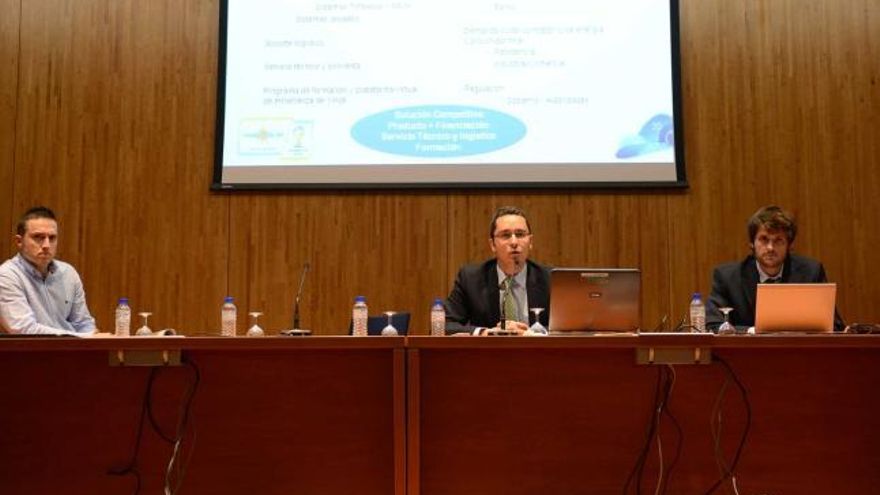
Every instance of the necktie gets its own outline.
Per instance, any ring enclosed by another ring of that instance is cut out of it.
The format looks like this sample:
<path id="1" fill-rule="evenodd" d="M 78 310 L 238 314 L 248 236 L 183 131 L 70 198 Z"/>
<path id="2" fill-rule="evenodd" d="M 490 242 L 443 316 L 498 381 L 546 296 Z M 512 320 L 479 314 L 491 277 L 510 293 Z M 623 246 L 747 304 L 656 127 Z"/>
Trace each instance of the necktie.
<path id="1" fill-rule="evenodd" d="M 513 284 L 513 277 L 508 277 L 503 281 L 504 291 L 502 298 L 502 304 L 504 315 L 504 319 L 507 321 L 518 321 L 516 302 L 512 292 Z"/>
<path id="2" fill-rule="evenodd" d="M 780 283 L 780 277 L 774 277 L 766 279 L 764 283 L 769 283 L 771 284 Z"/>

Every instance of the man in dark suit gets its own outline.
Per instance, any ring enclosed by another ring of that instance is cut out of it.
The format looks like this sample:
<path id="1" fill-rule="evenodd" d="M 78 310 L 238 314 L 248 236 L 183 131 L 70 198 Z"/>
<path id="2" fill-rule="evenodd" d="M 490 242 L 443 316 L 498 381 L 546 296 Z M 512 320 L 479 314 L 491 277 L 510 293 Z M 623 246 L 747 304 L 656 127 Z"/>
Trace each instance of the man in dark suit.
<path id="1" fill-rule="evenodd" d="M 823 283 L 828 281 L 821 262 L 789 252 L 797 234 L 797 226 L 791 214 L 776 205 L 761 207 L 749 220 L 747 227 L 751 254 L 741 261 L 723 264 L 715 268 L 713 274 L 712 290 L 707 305 L 707 328 L 716 330 L 723 321 L 723 316 L 717 308 L 728 307 L 733 308 L 730 314 L 730 322 L 738 328 L 754 327 L 757 287 L 758 283 Z M 843 323 L 835 313 L 835 330 L 843 330 Z"/>
<path id="2" fill-rule="evenodd" d="M 445 302 L 447 334 L 466 333 L 484 336 L 489 330 L 501 328 L 502 320 L 506 330 L 521 333 L 529 328 L 529 308 L 545 308 L 539 319 L 547 328 L 549 320 L 549 269 L 528 259 L 532 238 L 532 233 L 524 211 L 516 207 L 499 207 L 491 221 L 489 233 L 489 245 L 495 257 L 482 263 L 464 266 L 459 271 L 451 291 Z"/>

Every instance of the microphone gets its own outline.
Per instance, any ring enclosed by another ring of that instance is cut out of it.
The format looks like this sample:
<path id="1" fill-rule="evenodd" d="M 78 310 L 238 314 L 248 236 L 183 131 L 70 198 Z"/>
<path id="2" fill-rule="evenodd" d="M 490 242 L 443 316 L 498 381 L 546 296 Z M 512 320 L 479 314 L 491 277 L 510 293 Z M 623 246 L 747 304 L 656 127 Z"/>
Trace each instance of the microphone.
<path id="1" fill-rule="evenodd" d="M 506 330 L 506 325 L 504 307 L 503 303 L 506 296 L 505 293 L 505 286 L 504 281 L 499 281 L 498 288 L 501 293 L 501 298 L 499 301 L 499 309 L 500 319 L 499 330 L 503 331 Z"/>
<path id="2" fill-rule="evenodd" d="M 667 314 L 664 314 L 661 319 L 657 326 L 651 331 L 654 332 L 661 332 L 665 330 L 665 326 L 667 322 L 668 316 Z"/>
<path id="3" fill-rule="evenodd" d="M 291 336 L 302 336 L 311 334 L 311 330 L 299 329 L 300 321 L 299 308 L 305 280 L 306 276 L 310 269 L 310 263 L 305 261 L 298 289 L 295 297 L 293 315 L 293 328 L 289 330 L 285 330 L 281 332 L 282 335 Z"/>
<path id="4" fill-rule="evenodd" d="M 501 299 L 499 302 L 500 322 L 498 331 L 491 332 L 490 335 L 515 335 L 515 332 L 509 331 L 506 327 L 506 321 L 504 307 L 504 302 L 507 297 L 512 297 L 509 288 L 504 281 L 500 281 L 498 287 L 502 294 Z"/>
<path id="5" fill-rule="evenodd" d="M 297 293 L 295 299 L 293 318 L 293 329 L 298 329 L 300 320 L 299 311 L 299 307 L 303 289 L 305 280 L 307 274 L 310 269 L 310 263 L 306 262 L 303 267 L 301 278 Z"/>

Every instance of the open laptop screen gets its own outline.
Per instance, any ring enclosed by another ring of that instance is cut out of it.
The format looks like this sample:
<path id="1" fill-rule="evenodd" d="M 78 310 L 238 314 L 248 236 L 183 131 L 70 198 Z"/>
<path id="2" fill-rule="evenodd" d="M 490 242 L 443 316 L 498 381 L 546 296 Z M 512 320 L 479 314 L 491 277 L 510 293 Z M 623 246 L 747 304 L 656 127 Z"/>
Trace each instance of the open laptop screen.
<path id="1" fill-rule="evenodd" d="M 812 284 L 758 284 L 756 302 L 756 333 L 780 332 L 800 332 L 829 333 L 833 332 L 836 295 L 836 283 L 814 283 Z"/>
<path id="2" fill-rule="evenodd" d="M 555 333 L 562 332 L 638 332 L 640 317 L 640 271 L 636 269 L 555 268 L 551 272 L 550 331 Z"/>

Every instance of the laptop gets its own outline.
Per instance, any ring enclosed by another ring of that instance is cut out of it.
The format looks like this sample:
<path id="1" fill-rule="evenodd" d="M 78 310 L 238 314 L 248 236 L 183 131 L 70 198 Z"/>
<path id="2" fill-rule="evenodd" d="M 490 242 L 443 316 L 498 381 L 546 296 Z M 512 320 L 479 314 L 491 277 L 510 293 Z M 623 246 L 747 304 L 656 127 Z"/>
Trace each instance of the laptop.
<path id="1" fill-rule="evenodd" d="M 630 269 L 559 268 L 551 270 L 550 282 L 551 288 L 549 329 L 551 333 L 589 332 L 594 333 L 634 333 L 638 331 L 640 318 L 640 269 Z"/>
<path id="2" fill-rule="evenodd" d="M 836 283 L 782 284 L 757 284 L 755 333 L 789 332 L 820 333 L 832 333 L 834 328 L 834 320 L 836 297 Z"/>

